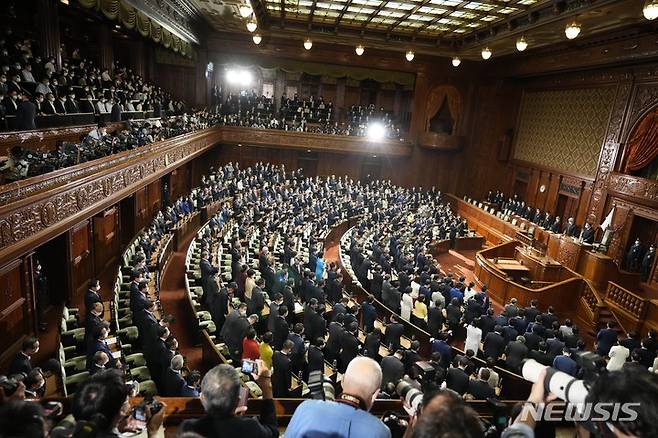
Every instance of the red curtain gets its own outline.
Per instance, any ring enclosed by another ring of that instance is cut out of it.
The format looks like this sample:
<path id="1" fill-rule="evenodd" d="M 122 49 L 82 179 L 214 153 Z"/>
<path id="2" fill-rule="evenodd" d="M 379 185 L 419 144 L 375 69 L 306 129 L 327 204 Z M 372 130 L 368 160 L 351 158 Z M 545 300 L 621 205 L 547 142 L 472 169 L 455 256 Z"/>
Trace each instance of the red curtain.
<path id="1" fill-rule="evenodd" d="M 658 154 L 658 106 L 651 113 L 647 114 L 637 127 L 634 130 L 627 144 L 628 151 L 628 155 L 626 160 L 625 171 L 628 172 L 640 170 L 650 164 Z"/>

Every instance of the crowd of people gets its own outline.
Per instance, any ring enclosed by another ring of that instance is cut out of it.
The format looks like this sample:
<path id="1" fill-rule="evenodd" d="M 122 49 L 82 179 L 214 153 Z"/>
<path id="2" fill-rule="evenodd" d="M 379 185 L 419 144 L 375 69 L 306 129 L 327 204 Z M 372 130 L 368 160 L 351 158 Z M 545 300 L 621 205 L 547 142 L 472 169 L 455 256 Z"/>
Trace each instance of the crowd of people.
<path id="1" fill-rule="evenodd" d="M 140 111 L 152 113 L 153 117 L 181 114 L 186 110 L 185 104 L 172 98 L 170 94 L 153 84 L 149 83 L 126 66 L 115 65 L 110 69 L 97 67 L 90 61 L 81 57 L 79 50 L 75 49 L 68 59 L 64 59 L 59 69 L 54 58 L 41 56 L 35 41 L 15 34 L 11 28 L 6 28 L 0 40 L 0 119 L 4 128 L 5 116 L 15 116 L 15 123 L 11 126 L 11 130 L 23 130 L 36 129 L 34 117 L 85 113 L 110 114 L 111 121 L 122 121 L 122 112 L 131 112 Z"/>
<path id="2" fill-rule="evenodd" d="M 439 192 L 400 188 L 382 180 L 364 184 L 342 177 L 304 178 L 300 171 L 288 172 L 281 166 L 261 164 L 245 169 L 231 163 L 204 177 L 200 188 L 159 213 L 139 240 L 139 247 L 131 261 L 130 306 L 149 368 L 161 395 L 201 397 L 206 416 L 184 422 L 179 432 L 212 436 L 229 431 L 257 436 L 279 436 L 273 398 L 290 396 L 293 375 L 308 381 L 312 373 L 324 373 L 326 361 L 342 374 L 341 391 L 335 401 L 307 400 L 297 408 L 285 433 L 291 437 L 327 435 L 388 437 L 396 427 L 367 413 L 377 399 L 400 398 L 400 385 L 421 391 L 422 403 L 411 411 L 407 427 L 411 436 L 424 437 L 445 434 L 483 436 L 486 426 L 464 401 L 496 398 L 501 382 L 498 365 L 517 373 L 526 357 L 573 376 L 581 376 L 580 354 L 586 350 L 576 325 L 568 320 L 561 321 L 551 308 L 540 310 L 535 302 L 524 309 L 513 299 L 496 315 L 484 288 L 444 272 L 428 251 L 432 241 L 455 238 L 467 232 L 469 225 L 451 211 Z M 204 375 L 189 369 L 170 330 L 171 318 L 154 318 L 157 303 L 148 299 L 148 261 L 160 237 L 196 208 L 224 198 L 230 199 L 211 220 L 201 236 L 201 305 L 211 313 L 217 341 L 226 343 L 233 365 L 218 365 Z M 87 361 L 92 377 L 77 389 L 72 408 L 76 423 L 70 426 L 75 434 L 87 427 L 102 433 L 131 427 L 124 420 L 133 413 L 124 404 L 130 393 L 121 361 L 114 360 L 102 341 L 109 335 L 96 282 L 92 282 L 85 298 Z M 655 375 L 658 340 L 655 331 L 643 338 L 635 332 L 621 339 L 612 323 L 597 335 L 596 353 L 606 358 L 605 369 L 589 391 L 593 400 L 623 399 L 623 387 L 642 387 L 642 401 L 655 406 L 658 383 Z M 359 304 L 344 290 L 342 272 L 335 262 L 326 262 L 321 238 L 334 223 L 358 216 L 360 220 L 349 236 L 349 248 L 342 261 L 350 264 L 359 282 L 371 295 Z M 258 370 L 251 377 L 261 389 L 263 400 L 258 420 L 239 416 L 246 409 L 241 398 L 241 375 L 235 367 L 245 360 L 256 361 Z M 431 357 L 420 357 L 418 340 L 403 348 L 404 319 L 431 333 Z M 610 423 L 616 429 L 642 437 L 653 436 L 655 411 L 643 407 L 641 420 L 628 424 Z M 143 428 L 153 437 L 161 425 L 166 406 L 158 401 L 146 404 Z M 512 415 L 503 437 L 532 437 L 535 424 L 525 415 Z M 31 338 L 17 356 L 10 371 L 32 373 L 30 358 L 39 348 L 38 340 Z M 38 406 L 16 401 L 4 404 L 0 410 L 31 415 L 29 423 L 49 421 Z M 374 323 L 381 319 L 373 303 L 376 298 L 395 312 L 382 328 Z M 231 266 L 213 264 L 213 255 L 223 243 L 230 248 Z M 533 403 L 548 402 L 541 375 L 528 400 Z M 43 386 L 37 373 L 23 381 L 23 397 Z M 464 354 L 454 354 L 450 339 L 459 339 L 465 334 Z M 296 322 L 297 302 L 301 303 L 303 322 Z M 277 238 L 284 242 L 280 252 L 273 245 Z M 257 253 L 253 254 L 252 237 L 257 240 Z M 391 353 L 380 356 L 382 346 Z M 0 424 L 12 431 L 16 425 Z"/>
<path id="3" fill-rule="evenodd" d="M 486 197 L 487 202 L 494 205 L 506 215 L 516 215 L 548 231 L 561 234 L 578 239 L 587 244 L 593 244 L 595 239 L 595 230 L 590 223 L 586 223 L 581 231 L 572 216 L 567 221 L 564 225 L 559 216 L 553 217 L 550 213 L 537 208 L 533 208 L 520 199 L 516 194 L 512 197 L 506 197 L 502 191 L 489 191 Z M 652 270 L 656 252 L 656 245 L 653 241 L 647 246 L 643 244 L 640 238 L 636 238 L 629 247 L 624 260 L 623 267 L 627 272 L 640 272 L 642 281 L 647 281 Z"/>
<path id="4" fill-rule="evenodd" d="M 39 151 L 20 146 L 11 147 L 10 153 L 0 169 L 5 182 L 20 180 L 107 156 L 120 152 L 134 149 L 158 141 L 205 128 L 214 123 L 214 116 L 204 112 L 200 112 L 195 114 L 166 117 L 155 119 L 128 121 L 124 127 L 109 133 L 107 124 L 101 122 L 77 143 L 65 142 L 57 149 L 52 151 Z"/>
<path id="5" fill-rule="evenodd" d="M 229 93 L 225 99 L 219 92 L 214 99 L 215 104 L 210 109 L 220 115 L 220 123 L 229 126 L 238 126 L 265 129 L 277 129 L 289 131 L 318 133 L 332 135 L 365 136 L 369 135 L 368 127 L 375 123 L 381 124 L 384 137 L 390 139 L 399 139 L 401 135 L 399 124 L 395 121 L 391 113 L 382 108 L 376 109 L 374 105 L 365 106 L 353 105 L 349 108 L 344 121 L 340 123 L 337 119 L 332 102 L 325 102 L 322 96 L 317 98 L 312 95 L 306 99 L 301 98 L 296 94 L 290 98 L 284 93 L 281 98 L 278 113 L 272 97 L 257 94 L 255 90 L 243 91 L 238 94 Z"/>

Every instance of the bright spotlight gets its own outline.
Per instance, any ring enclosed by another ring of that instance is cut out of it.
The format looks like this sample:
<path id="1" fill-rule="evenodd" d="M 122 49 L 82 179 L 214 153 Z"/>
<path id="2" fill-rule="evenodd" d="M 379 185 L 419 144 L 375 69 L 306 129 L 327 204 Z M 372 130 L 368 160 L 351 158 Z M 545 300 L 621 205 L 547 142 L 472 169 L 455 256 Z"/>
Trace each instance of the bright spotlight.
<path id="1" fill-rule="evenodd" d="M 384 125 L 380 123 L 373 123 L 368 126 L 367 133 L 368 139 L 371 141 L 377 141 L 381 140 L 385 137 L 386 131 Z"/>
<path id="2" fill-rule="evenodd" d="M 226 78 L 228 83 L 234 85 L 238 85 L 243 87 L 247 87 L 252 84 L 253 77 L 250 71 L 246 70 L 230 69 L 226 73 Z"/>

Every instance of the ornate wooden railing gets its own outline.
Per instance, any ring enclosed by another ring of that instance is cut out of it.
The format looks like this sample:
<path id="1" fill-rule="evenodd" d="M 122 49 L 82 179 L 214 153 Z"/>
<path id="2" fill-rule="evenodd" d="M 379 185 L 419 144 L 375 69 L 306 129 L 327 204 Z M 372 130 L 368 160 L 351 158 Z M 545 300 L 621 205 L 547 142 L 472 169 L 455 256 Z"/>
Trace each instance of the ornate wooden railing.
<path id="1" fill-rule="evenodd" d="M 649 309 L 650 301 L 632 292 L 613 282 L 609 282 L 605 297 L 605 302 L 613 312 L 625 330 L 639 330 L 644 323 L 647 313 Z"/>

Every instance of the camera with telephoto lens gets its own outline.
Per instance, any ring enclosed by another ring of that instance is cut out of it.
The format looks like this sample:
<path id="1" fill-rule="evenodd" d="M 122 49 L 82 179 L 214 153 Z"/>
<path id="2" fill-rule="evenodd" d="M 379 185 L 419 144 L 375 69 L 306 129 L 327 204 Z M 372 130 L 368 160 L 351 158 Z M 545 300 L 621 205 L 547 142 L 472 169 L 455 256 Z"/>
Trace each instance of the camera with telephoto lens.
<path id="1" fill-rule="evenodd" d="M 333 383 L 330 378 L 324 375 L 320 370 L 309 372 L 308 385 L 310 393 L 310 397 L 317 400 L 334 401 L 335 399 L 335 389 Z"/>
<path id="2" fill-rule="evenodd" d="M 5 375 L 0 376 L 0 388 L 4 389 L 5 396 L 9 397 L 15 393 L 19 386 L 19 383 L 23 381 L 26 376 L 22 373 L 12 375 L 8 376 L 3 376 Z"/>
<path id="3" fill-rule="evenodd" d="M 396 392 L 404 401 L 408 406 L 408 411 L 409 415 L 414 415 L 420 413 L 420 407 L 423 401 L 423 392 L 415 388 L 409 383 L 401 379 L 396 386 Z"/>
<path id="4" fill-rule="evenodd" d="M 538 379 L 540 373 L 543 369 L 547 370 L 544 382 L 545 391 L 553 394 L 562 400 L 570 404 L 581 405 L 584 403 L 589 391 L 589 386 L 601 373 L 606 372 L 606 364 L 604 359 L 600 356 L 592 352 L 582 352 L 574 355 L 574 359 L 582 371 L 582 380 L 548 366 L 543 365 L 531 359 L 525 361 L 522 368 L 522 374 L 525 380 L 535 383 Z"/>

